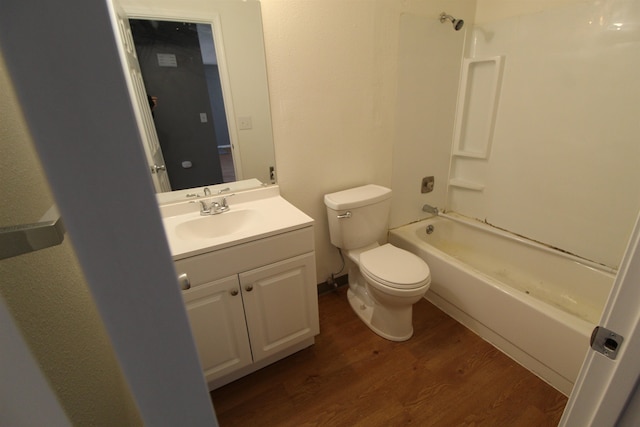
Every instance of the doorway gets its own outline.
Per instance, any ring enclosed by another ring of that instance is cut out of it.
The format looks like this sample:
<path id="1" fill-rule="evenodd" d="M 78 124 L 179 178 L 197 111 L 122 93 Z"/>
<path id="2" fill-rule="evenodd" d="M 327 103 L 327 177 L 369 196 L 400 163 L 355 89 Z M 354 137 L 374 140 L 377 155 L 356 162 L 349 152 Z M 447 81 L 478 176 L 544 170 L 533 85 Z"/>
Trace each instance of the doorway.
<path id="1" fill-rule="evenodd" d="M 178 190 L 227 182 L 236 180 L 231 151 L 231 146 L 211 25 L 182 22 L 137 19 L 129 19 L 142 74 L 172 190 Z"/>

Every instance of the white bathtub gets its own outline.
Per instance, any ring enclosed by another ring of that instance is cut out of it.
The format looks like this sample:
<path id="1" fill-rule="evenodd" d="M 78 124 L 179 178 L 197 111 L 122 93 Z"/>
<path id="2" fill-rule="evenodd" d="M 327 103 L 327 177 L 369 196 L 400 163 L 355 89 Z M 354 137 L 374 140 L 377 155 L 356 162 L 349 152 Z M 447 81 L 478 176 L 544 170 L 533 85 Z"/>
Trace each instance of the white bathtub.
<path id="1" fill-rule="evenodd" d="M 446 214 L 391 230 L 389 236 L 390 243 L 419 255 L 428 263 L 431 270 L 432 284 L 425 298 L 563 393 L 569 396 L 589 345 L 590 334 L 598 322 L 614 279 L 614 273 L 598 266 L 475 221 L 453 214 Z M 427 234 L 427 225 L 433 225 L 433 233 Z"/>

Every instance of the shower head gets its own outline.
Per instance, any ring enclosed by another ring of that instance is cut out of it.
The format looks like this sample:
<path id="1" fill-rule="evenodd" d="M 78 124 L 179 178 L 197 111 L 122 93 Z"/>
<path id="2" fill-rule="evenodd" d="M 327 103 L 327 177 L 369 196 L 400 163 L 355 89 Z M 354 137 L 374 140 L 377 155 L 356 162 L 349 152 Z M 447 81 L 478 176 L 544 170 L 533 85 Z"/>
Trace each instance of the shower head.
<path id="1" fill-rule="evenodd" d="M 447 14 L 443 11 L 440 16 L 440 22 L 443 23 L 448 20 L 452 23 L 455 30 L 458 31 L 463 28 L 464 22 L 462 19 L 456 19 L 452 16 Z"/>

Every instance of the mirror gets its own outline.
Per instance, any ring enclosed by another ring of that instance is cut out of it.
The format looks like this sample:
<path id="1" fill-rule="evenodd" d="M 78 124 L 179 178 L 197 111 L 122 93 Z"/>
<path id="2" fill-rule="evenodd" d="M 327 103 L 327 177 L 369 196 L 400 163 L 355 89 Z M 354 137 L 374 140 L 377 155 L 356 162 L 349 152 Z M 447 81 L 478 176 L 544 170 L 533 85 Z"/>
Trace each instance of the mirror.
<path id="1" fill-rule="evenodd" d="M 142 27 L 149 36 L 149 29 L 172 26 L 195 37 L 195 44 L 201 47 L 198 60 L 193 52 L 186 53 L 165 42 L 155 44 L 144 52 L 138 50 L 138 57 L 149 96 L 157 97 L 153 115 L 158 137 L 165 158 L 171 189 L 178 191 L 163 192 L 157 188 L 159 201 L 163 203 L 180 200 L 195 194 L 202 194 L 202 188 L 206 186 L 212 189 L 236 191 L 275 182 L 275 161 L 265 62 L 260 5 L 257 1 L 238 2 L 234 1 L 211 2 L 205 5 L 190 5 L 189 10 L 181 10 L 179 5 L 167 0 L 153 2 L 153 7 L 147 7 L 142 0 L 120 1 L 131 21 L 134 40 Z M 200 62 L 206 74 L 220 74 L 216 89 L 207 83 L 195 90 L 196 96 L 192 95 L 187 100 L 176 98 L 176 94 L 185 94 L 189 91 L 169 77 L 167 71 L 193 75 L 197 72 L 180 65 L 189 62 Z M 198 130 L 187 130 L 186 125 L 167 125 L 172 110 Z M 148 77 L 144 71 L 151 64 L 165 76 Z M 199 140 L 197 149 L 180 150 L 195 138 Z M 217 92 L 218 102 L 209 100 L 208 94 Z M 209 52 L 202 60 L 202 49 Z M 168 136 L 174 137 L 169 143 L 164 143 Z M 191 181 L 183 177 L 196 176 Z M 208 32 L 209 41 L 204 41 Z M 137 51 L 139 43 L 135 39 Z"/>
<path id="2" fill-rule="evenodd" d="M 236 181 L 220 75 L 215 50 L 211 25 L 185 22 L 138 19 L 130 19 L 129 22 L 145 88 L 171 190 L 179 190 L 213 184 Z"/>

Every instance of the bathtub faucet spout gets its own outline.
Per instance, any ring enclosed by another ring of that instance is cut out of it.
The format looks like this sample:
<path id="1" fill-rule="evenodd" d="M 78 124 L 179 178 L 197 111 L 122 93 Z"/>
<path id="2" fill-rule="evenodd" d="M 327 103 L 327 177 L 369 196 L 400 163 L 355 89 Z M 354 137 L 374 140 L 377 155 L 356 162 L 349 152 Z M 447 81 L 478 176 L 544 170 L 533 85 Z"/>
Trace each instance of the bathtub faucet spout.
<path id="1" fill-rule="evenodd" d="M 426 212 L 430 213 L 434 215 L 438 215 L 439 212 L 437 207 L 431 206 L 427 204 L 425 204 L 422 209 L 425 213 Z"/>

